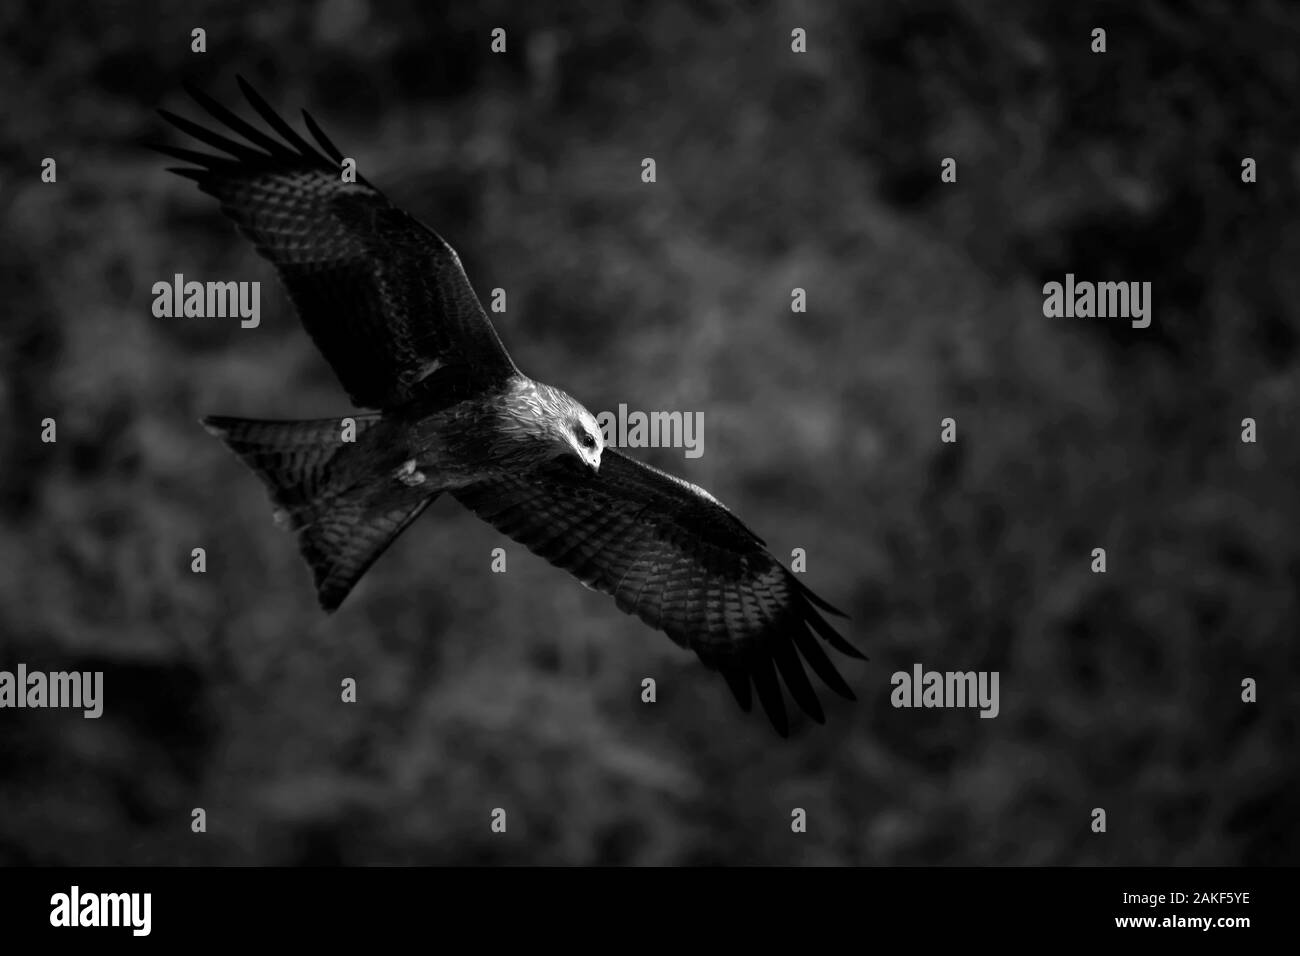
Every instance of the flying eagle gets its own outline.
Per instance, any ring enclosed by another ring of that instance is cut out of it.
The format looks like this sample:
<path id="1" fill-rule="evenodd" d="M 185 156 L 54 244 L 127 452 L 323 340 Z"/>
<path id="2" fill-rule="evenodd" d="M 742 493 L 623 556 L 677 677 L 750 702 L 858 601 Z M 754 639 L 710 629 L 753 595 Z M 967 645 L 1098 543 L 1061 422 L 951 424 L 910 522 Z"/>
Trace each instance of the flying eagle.
<path id="1" fill-rule="evenodd" d="M 803 712 L 824 723 L 822 708 L 800 658 L 839 696 L 855 698 L 820 643 L 865 660 L 818 612 L 844 616 L 805 586 L 767 551 L 762 540 L 704 489 L 605 447 L 594 416 L 569 394 L 521 374 L 501 343 L 452 248 L 434 232 L 392 203 L 361 176 L 348 183 L 340 173 L 344 157 L 305 110 L 302 117 L 317 146 L 308 143 L 240 77 L 240 88 L 269 131 L 244 120 L 196 88 L 185 86 L 198 105 L 227 130 L 222 134 L 161 109 L 164 120 L 223 155 L 158 144 L 150 146 L 190 165 L 170 171 L 193 180 L 276 268 L 306 329 L 358 409 L 354 441 L 344 441 L 341 420 L 267 421 L 209 416 L 202 423 L 264 481 L 281 522 L 293 531 L 314 577 L 320 605 L 332 613 L 392 541 L 444 491 L 504 533 L 698 655 L 705 666 L 721 673 L 743 710 L 751 711 L 753 691 L 779 734 L 787 735 L 787 716 L 777 673 Z"/>

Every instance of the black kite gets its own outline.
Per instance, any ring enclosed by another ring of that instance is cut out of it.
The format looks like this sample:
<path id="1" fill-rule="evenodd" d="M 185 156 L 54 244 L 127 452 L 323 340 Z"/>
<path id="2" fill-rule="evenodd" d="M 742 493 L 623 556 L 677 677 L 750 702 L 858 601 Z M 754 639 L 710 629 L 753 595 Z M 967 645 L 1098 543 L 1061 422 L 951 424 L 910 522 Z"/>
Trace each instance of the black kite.
<path id="1" fill-rule="evenodd" d="M 705 490 L 606 447 L 593 415 L 565 392 L 522 375 L 504 349 L 450 245 L 363 180 L 342 181 L 343 156 L 304 110 L 304 121 L 317 146 L 308 143 L 241 78 L 242 92 L 271 130 L 258 129 L 196 89 L 186 88 L 202 108 L 227 129 L 224 135 L 162 110 L 169 123 L 225 156 L 166 146 L 153 147 L 191 165 L 173 170 L 219 201 L 223 212 L 278 270 L 303 324 L 357 407 L 377 411 L 356 416 L 355 442 L 343 442 L 339 418 L 290 422 L 211 417 L 203 423 L 261 478 L 313 572 L 321 606 L 333 612 L 388 545 L 443 491 L 483 519 L 695 653 L 706 666 L 721 673 L 743 709 L 751 710 L 753 689 L 776 729 L 785 736 L 788 724 L 777 673 L 801 708 L 819 723 L 825 718 L 800 656 L 834 692 L 854 699 L 818 639 L 849 656 L 863 658 L 818 612 L 841 615 L 780 564 L 752 531 Z"/>

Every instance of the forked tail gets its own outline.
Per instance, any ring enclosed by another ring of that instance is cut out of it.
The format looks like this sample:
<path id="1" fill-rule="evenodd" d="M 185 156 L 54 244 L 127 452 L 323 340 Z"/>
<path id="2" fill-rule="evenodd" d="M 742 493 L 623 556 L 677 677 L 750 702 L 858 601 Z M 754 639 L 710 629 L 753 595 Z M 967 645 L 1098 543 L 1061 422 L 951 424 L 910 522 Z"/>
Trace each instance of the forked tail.
<path id="1" fill-rule="evenodd" d="M 204 418 L 203 426 L 222 441 L 264 483 L 276 508 L 276 521 L 297 533 L 300 552 L 312 570 L 320 604 L 326 611 L 335 611 L 365 572 L 401 532 L 437 497 L 437 491 L 405 484 L 383 469 L 349 476 L 355 465 L 344 457 L 356 449 L 356 444 L 343 441 L 344 431 L 340 418 L 300 421 L 264 421 L 223 417 Z M 356 439 L 380 420 L 378 415 L 354 415 Z"/>

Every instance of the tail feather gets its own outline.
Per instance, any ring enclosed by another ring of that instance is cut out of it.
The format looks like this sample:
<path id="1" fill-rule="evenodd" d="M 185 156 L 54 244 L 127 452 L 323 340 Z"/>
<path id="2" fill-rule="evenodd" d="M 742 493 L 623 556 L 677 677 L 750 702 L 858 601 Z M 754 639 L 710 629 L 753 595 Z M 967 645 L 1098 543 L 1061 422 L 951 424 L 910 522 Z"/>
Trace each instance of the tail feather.
<path id="1" fill-rule="evenodd" d="M 338 500 L 319 519 L 299 532 L 299 549 L 312 570 L 321 608 L 331 612 L 336 610 L 368 569 L 400 534 L 438 495 L 426 493 L 412 502 L 413 492 L 384 494 L 385 503 L 372 503 L 367 500 L 378 496 L 372 493 L 351 495 Z"/>
<path id="2" fill-rule="evenodd" d="M 223 442 L 266 486 L 277 509 L 293 530 L 312 521 L 312 510 L 327 488 L 331 472 L 330 465 L 339 451 L 345 447 L 343 420 L 338 418 L 300 421 L 271 421 L 212 416 L 201 420 L 204 427 Z M 380 420 L 378 415 L 353 415 L 357 437 Z"/>
<path id="3" fill-rule="evenodd" d="M 277 517 L 297 534 L 299 550 L 312 571 L 320 604 L 326 611 L 336 610 L 368 569 L 407 526 L 437 497 L 437 489 L 406 485 L 390 472 L 352 475 L 347 473 L 356 466 L 337 457 L 344 448 L 356 447 L 342 441 L 341 419 L 301 421 L 262 421 L 220 417 L 204 418 L 203 425 L 226 444 L 265 484 L 277 509 Z M 357 437 L 380 420 L 378 415 L 355 415 Z"/>

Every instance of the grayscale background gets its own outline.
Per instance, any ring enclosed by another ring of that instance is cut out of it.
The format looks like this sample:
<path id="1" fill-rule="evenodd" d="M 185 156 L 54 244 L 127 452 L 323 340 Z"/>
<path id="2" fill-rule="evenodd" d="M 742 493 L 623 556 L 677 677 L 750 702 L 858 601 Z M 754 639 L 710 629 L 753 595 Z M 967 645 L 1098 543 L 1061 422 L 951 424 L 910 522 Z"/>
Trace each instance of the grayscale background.
<path id="1" fill-rule="evenodd" d="M 0 862 L 235 864 L 1226 864 L 1299 862 L 1300 698 L 1297 391 L 1300 284 L 1300 8 L 1283 2 L 1231 3 L 569 3 L 369 3 L 99 5 L 24 0 L 3 5 L 0 48 L 0 667 L 105 670 L 105 715 L 0 710 Z M 234 75 L 242 72 L 288 117 L 305 105 L 366 176 L 456 246 L 480 295 L 505 287 L 510 311 L 493 319 L 522 370 L 570 391 L 590 408 L 703 411 L 706 454 L 636 453 L 710 489 L 764 536 L 780 558 L 807 548 L 807 584 L 852 615 L 845 632 L 872 660 L 841 667 L 861 700 L 829 703 L 827 727 L 798 722 L 784 743 L 689 654 L 443 499 L 398 540 L 333 619 L 321 613 L 292 538 L 274 527 L 262 486 L 196 423 L 202 413 L 290 419 L 344 414 L 350 406 L 262 263 L 207 198 L 137 143 L 169 135 L 155 107 L 200 116 L 179 88 L 189 78 L 243 114 Z M 929 668 L 1000 670 L 1002 715 L 892 709 L 889 676 L 919 661 Z M 190 278 L 263 281 L 262 327 L 246 332 L 234 320 L 154 319 L 150 286 L 179 272 Z M 1040 286 L 1065 276 L 1154 283 L 1154 323 L 1043 318 Z M 41 157 L 58 159 L 58 185 L 39 183 Z M 1241 678 L 1259 679 L 1259 704 L 1240 703 Z M 1088 52 L 1092 27 L 1109 30 L 1109 53 Z M 939 421 L 957 419 L 960 443 L 940 445 Z M 938 181 L 944 156 L 958 158 L 958 185 Z M 341 678 L 357 678 L 359 703 L 339 703 Z M 189 573 L 193 546 L 208 549 L 208 574 Z M 794 26 L 809 30 L 809 53 L 789 53 Z M 1259 183 L 1240 183 L 1241 157 L 1258 160 Z M 1239 442 L 1243 417 L 1258 419 L 1259 444 Z M 495 26 L 508 29 L 508 55 L 488 52 Z M 508 834 L 490 833 L 491 808 L 508 809 Z M 39 443 L 43 417 L 58 419 L 58 444 Z M 208 30 L 208 53 L 188 52 L 192 27 Z M 790 314 L 793 287 L 808 289 L 809 313 Z M 507 548 L 509 573 L 488 573 L 495 546 Z M 645 676 L 659 680 L 659 703 L 639 702 Z M 1108 810 L 1109 832 L 1090 833 L 1091 808 Z M 808 833 L 790 833 L 791 808 L 808 810 Z M 1108 549 L 1109 573 L 1088 572 L 1096 546 Z M 190 833 L 191 808 L 207 809 L 208 833 Z M 658 161 L 658 184 L 639 182 L 644 156 Z"/>

